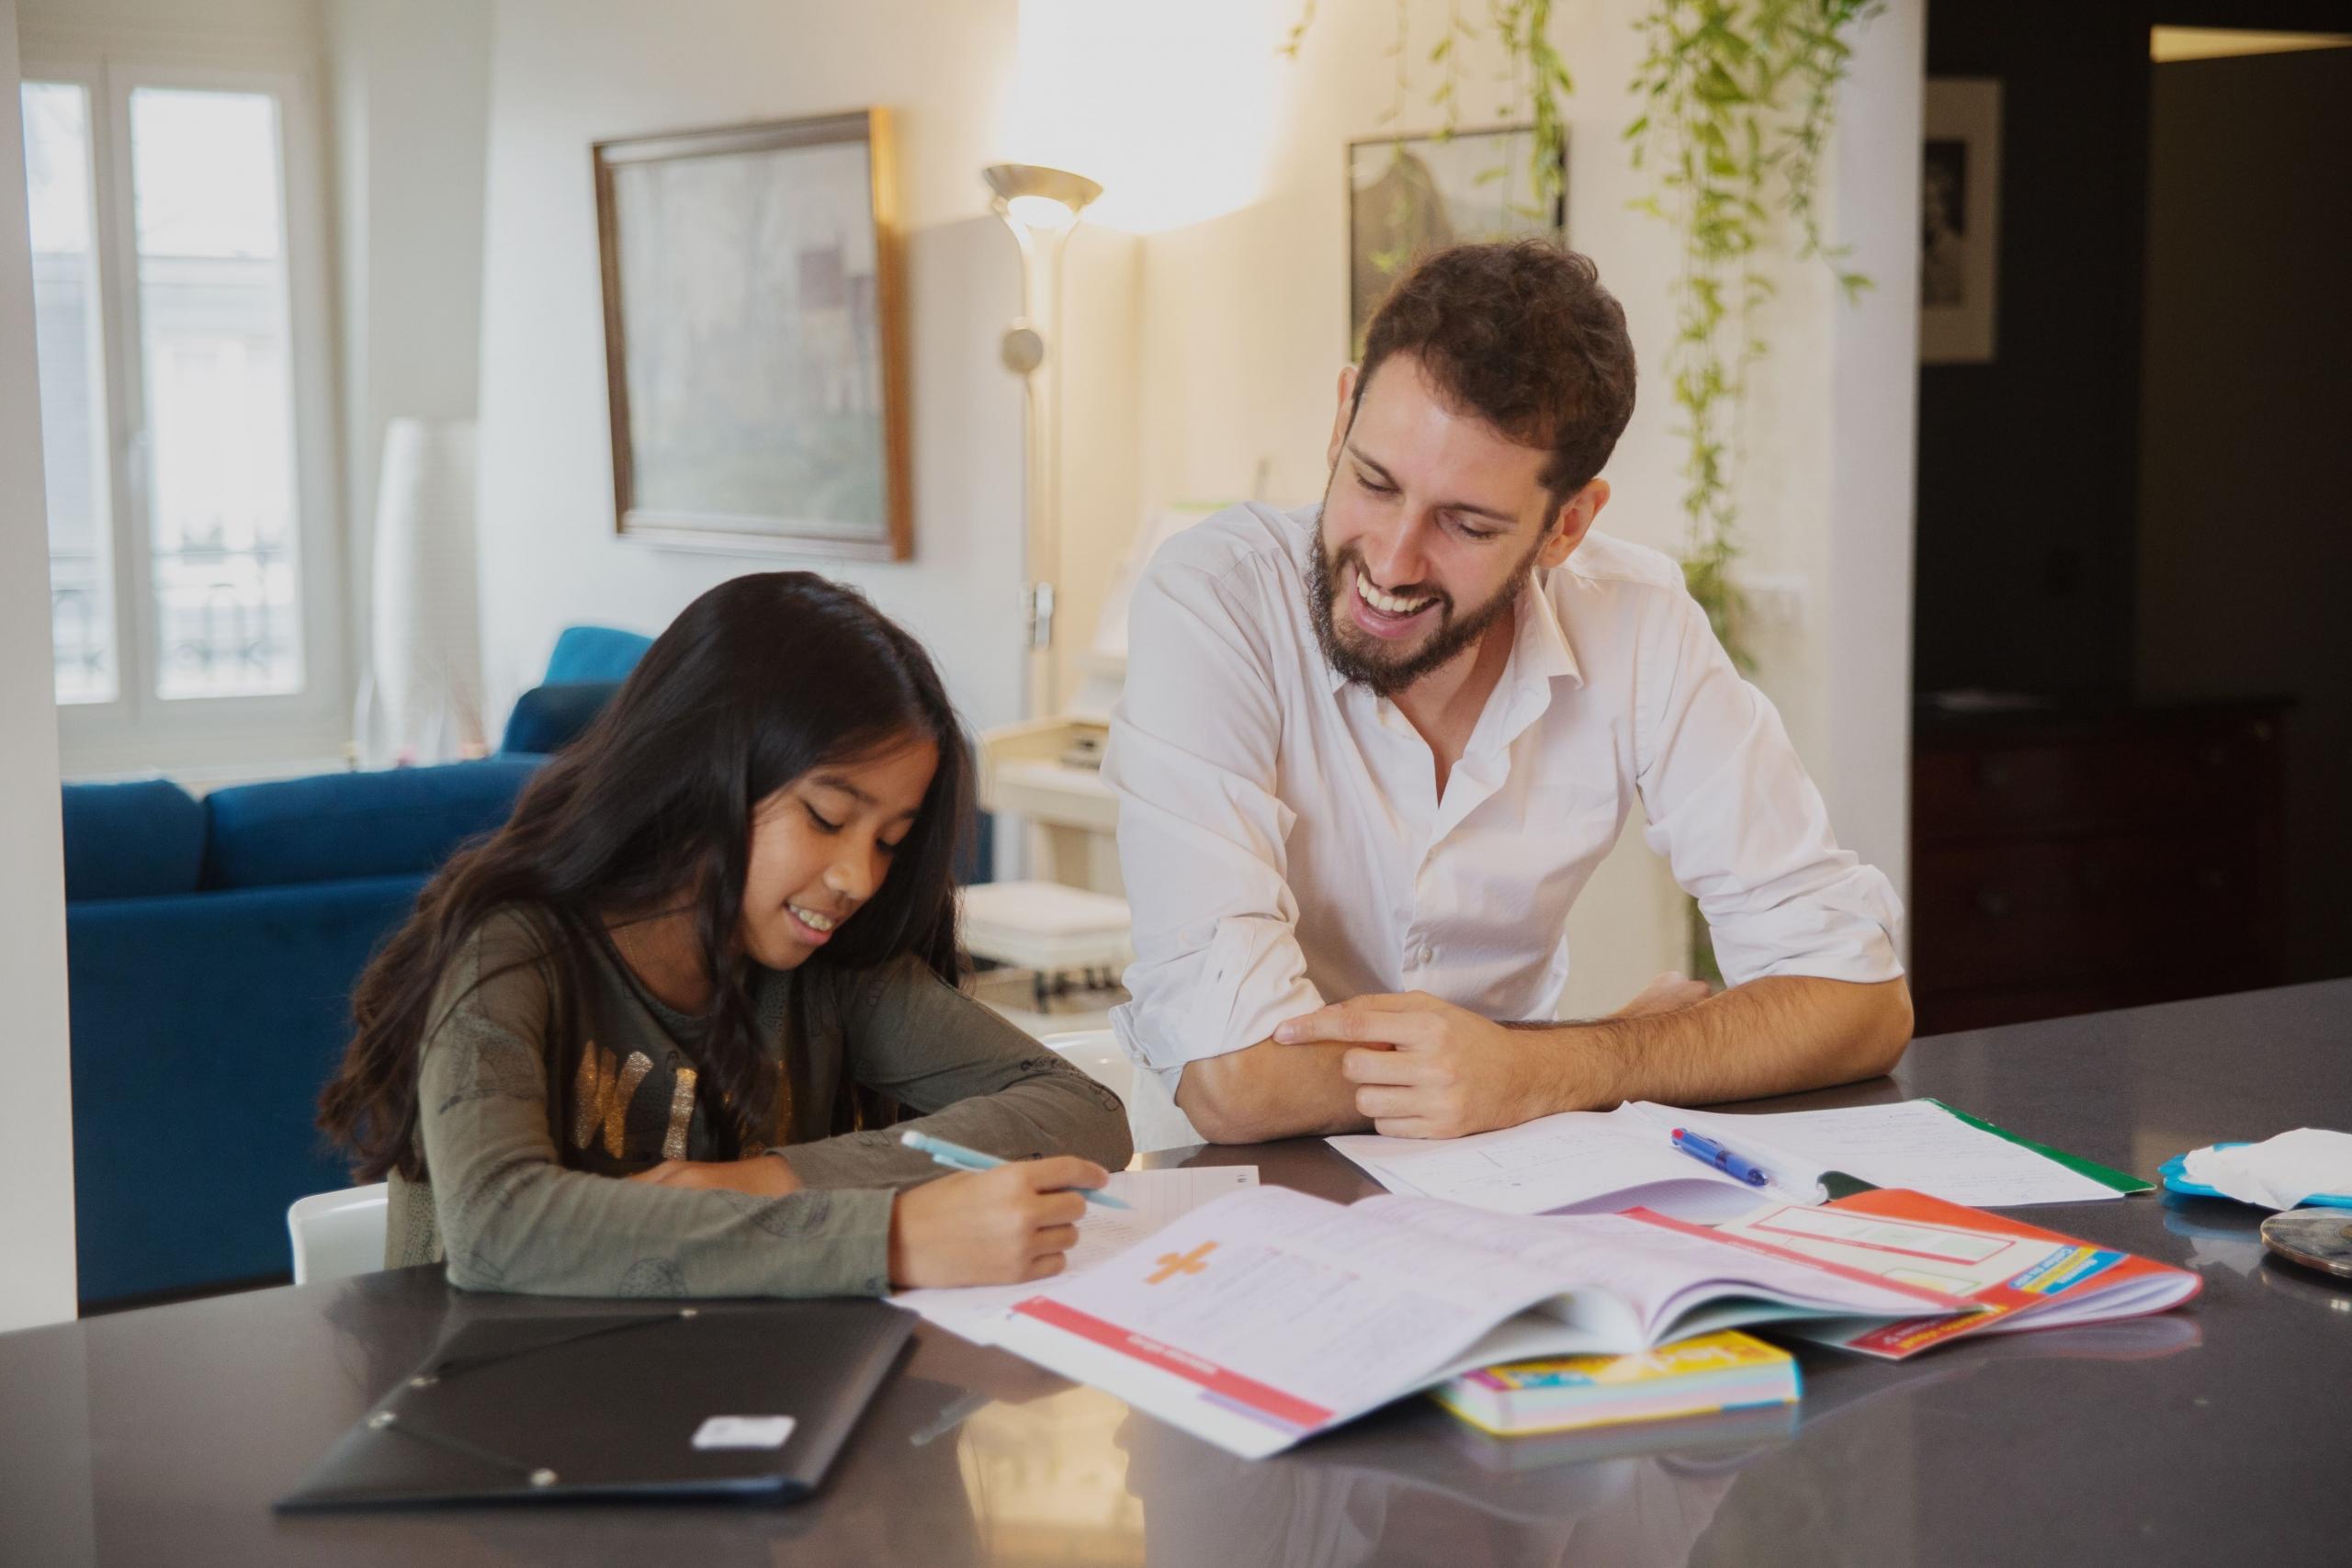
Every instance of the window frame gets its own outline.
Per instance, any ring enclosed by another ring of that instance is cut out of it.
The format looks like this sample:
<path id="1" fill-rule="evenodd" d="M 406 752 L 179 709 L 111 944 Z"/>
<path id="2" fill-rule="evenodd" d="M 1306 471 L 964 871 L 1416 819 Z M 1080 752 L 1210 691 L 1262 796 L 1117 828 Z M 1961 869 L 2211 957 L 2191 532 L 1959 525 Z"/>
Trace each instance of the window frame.
<path id="1" fill-rule="evenodd" d="M 225 65 L 110 51 L 27 56 L 21 82 L 74 84 L 87 94 L 104 390 L 118 689 L 114 701 L 58 705 L 61 754 L 69 777 L 160 768 L 207 768 L 336 756 L 349 744 L 351 725 L 341 492 L 337 461 L 323 127 L 314 73 L 297 64 Z M 162 618 L 153 600 L 152 442 L 149 437 L 130 123 L 130 96 L 141 87 L 267 93 L 277 106 L 279 199 L 285 231 L 293 491 L 303 668 L 301 690 L 281 694 L 163 698 L 157 694 Z"/>

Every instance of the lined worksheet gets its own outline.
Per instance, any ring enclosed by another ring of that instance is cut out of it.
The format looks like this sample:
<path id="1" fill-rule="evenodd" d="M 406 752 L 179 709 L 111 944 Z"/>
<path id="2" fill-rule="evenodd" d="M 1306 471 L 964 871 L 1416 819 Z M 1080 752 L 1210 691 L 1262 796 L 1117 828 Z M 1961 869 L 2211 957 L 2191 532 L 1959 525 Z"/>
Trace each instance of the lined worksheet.
<path id="1" fill-rule="evenodd" d="M 1696 1223 L 1715 1224 L 1746 1213 L 1766 1200 L 1817 1202 L 1819 1174 L 1836 1169 L 1879 1187 L 1908 1189 L 1975 1208 L 2111 1200 L 2123 1192 L 2018 1144 L 1977 1128 L 1930 1099 L 1836 1110 L 1740 1115 L 1631 1101 L 1610 1112 L 1565 1112 L 1506 1129 L 1447 1141 L 1366 1135 L 1333 1136 L 1328 1143 L 1394 1192 L 1429 1196 L 1510 1213 L 1612 1211 L 1639 1204 Z M 1670 1133 L 1679 1126 L 1717 1140 L 1770 1173 L 1767 1186 L 1751 1189 L 1673 1148 Z"/>
<path id="2" fill-rule="evenodd" d="M 1115 1172 L 1106 1190 L 1132 1206 L 1127 1212 L 1088 1204 L 1063 1278 L 1116 1256 L 1202 1205 L 1231 1192 L 1259 1184 L 1258 1167 L 1249 1165 Z M 890 1302 L 978 1344 L 994 1343 L 996 1327 L 1012 1306 L 1038 1289 L 1035 1284 L 908 1290 L 890 1296 Z"/>

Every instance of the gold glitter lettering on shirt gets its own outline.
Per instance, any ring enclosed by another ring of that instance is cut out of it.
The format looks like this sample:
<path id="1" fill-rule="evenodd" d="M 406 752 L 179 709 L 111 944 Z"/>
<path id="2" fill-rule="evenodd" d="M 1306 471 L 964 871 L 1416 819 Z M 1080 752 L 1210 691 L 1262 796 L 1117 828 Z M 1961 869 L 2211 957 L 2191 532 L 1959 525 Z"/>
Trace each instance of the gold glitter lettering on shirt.
<path id="1" fill-rule="evenodd" d="M 693 1068 L 682 1066 L 676 1067 L 669 1121 L 662 1149 L 663 1159 L 679 1160 L 687 1157 L 689 1136 L 698 1075 Z"/>
<path id="2" fill-rule="evenodd" d="M 616 1160 L 627 1155 L 626 1138 L 628 1109 L 639 1088 L 654 1065 L 643 1051 L 633 1051 L 621 1066 L 616 1084 L 608 1084 L 609 1093 L 604 1108 L 603 1130 L 605 1152 Z"/>
<path id="3" fill-rule="evenodd" d="M 574 1086 L 571 1135 L 575 1148 L 586 1150 L 606 1118 L 606 1101 L 617 1074 L 612 1055 L 590 1041 L 583 1043 Z"/>

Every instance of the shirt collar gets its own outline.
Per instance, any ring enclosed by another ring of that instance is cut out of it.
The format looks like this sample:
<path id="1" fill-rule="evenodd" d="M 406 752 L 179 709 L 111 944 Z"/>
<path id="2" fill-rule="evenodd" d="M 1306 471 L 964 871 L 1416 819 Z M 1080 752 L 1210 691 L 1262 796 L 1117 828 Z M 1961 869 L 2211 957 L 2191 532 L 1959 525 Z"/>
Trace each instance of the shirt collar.
<path id="1" fill-rule="evenodd" d="M 1538 569 L 1520 595 L 1514 659 L 1519 682 L 1532 683 L 1563 677 L 1579 688 L 1584 682 L 1580 668 L 1548 592 L 1550 570 Z"/>

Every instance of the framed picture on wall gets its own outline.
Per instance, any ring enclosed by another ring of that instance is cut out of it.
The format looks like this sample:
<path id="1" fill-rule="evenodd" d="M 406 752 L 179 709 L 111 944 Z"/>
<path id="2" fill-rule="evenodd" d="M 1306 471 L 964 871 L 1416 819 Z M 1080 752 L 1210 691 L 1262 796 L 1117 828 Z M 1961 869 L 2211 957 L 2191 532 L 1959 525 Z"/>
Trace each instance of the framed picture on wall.
<path id="1" fill-rule="evenodd" d="M 1996 356 L 1999 198 L 2000 83 L 1991 79 L 1931 78 L 1926 83 L 1921 197 L 1920 361 L 1924 364 L 1991 362 Z"/>
<path id="2" fill-rule="evenodd" d="M 1392 283 L 1426 253 L 1454 243 L 1540 236 L 1566 243 L 1566 149 L 1562 146 L 1559 195 L 1540 206 L 1534 203 L 1532 169 L 1537 149 L 1532 127 L 1458 131 L 1450 136 L 1387 137 L 1354 141 L 1348 145 L 1350 207 L 1351 353 L 1359 354 L 1369 318 Z"/>
<path id="3" fill-rule="evenodd" d="M 876 109 L 776 123 L 600 141 L 594 146 L 617 532 L 629 538 L 695 547 L 900 560 L 911 555 L 907 375 L 890 141 L 886 110 Z"/>

